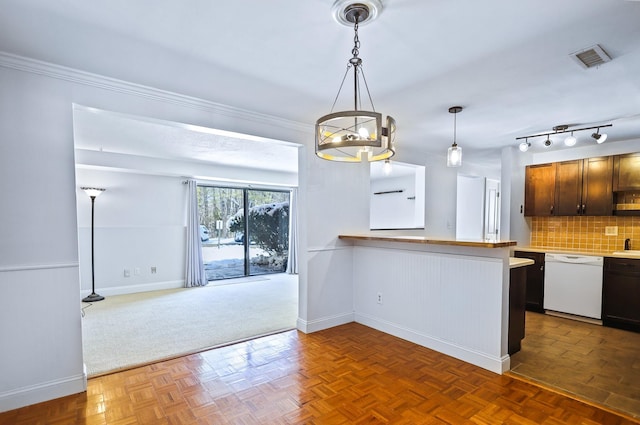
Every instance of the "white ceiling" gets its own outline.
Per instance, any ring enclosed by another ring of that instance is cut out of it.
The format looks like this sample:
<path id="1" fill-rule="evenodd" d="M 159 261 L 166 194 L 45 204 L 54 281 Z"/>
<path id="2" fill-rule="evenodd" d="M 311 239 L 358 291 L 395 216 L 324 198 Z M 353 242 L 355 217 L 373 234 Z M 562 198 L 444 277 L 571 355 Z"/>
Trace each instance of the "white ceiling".
<path id="1" fill-rule="evenodd" d="M 243 168 L 256 168 L 281 172 L 298 173 L 298 148 L 292 144 L 276 140 L 252 136 L 187 124 L 134 116 L 75 105 L 74 110 L 74 138 L 76 148 L 81 149 L 159 158 L 222 164 Z"/>
<path id="2" fill-rule="evenodd" d="M 394 116 L 398 123 L 398 151 L 443 153 L 452 142 L 453 118 L 447 108 L 458 104 L 465 108 L 457 117 L 457 141 L 465 150 L 465 160 L 491 156 L 504 146 L 517 146 L 516 137 L 551 131 L 554 125 L 590 126 L 610 123 L 608 144 L 640 137 L 640 2 L 624 0 L 483 0 L 383 0 L 384 8 L 377 20 L 360 28 L 361 54 L 376 110 Z M 329 111 L 351 54 L 354 29 L 337 24 L 331 17 L 332 0 L 247 0 L 229 1 L 109 0 L 0 0 L 0 51 L 12 53 L 312 125 L 318 117 Z M 588 71 L 578 66 L 568 55 L 599 43 L 614 60 Z M 185 144 L 201 153 L 209 148 L 199 134 Z M 578 146 L 593 142 L 588 132 L 577 133 Z M 165 153 L 180 155 L 179 146 L 164 144 Z M 542 138 L 532 141 L 533 149 L 542 150 Z M 138 141 L 127 146 L 144 150 Z M 172 129 L 183 137 L 185 129 Z M 562 148 L 558 142 L 551 149 Z"/>

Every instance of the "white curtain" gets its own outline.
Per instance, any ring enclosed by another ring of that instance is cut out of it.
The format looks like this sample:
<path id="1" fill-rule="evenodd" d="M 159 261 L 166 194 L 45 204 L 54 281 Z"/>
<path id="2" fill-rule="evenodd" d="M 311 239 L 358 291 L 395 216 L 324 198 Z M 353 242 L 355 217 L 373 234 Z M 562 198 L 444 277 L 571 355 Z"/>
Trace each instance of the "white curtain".
<path id="1" fill-rule="evenodd" d="M 187 216 L 186 259 L 186 270 L 185 287 L 194 287 L 207 285 L 208 282 L 204 266 L 200 233 L 197 200 L 197 182 L 190 178 L 187 182 L 188 186 Z"/>
<path id="2" fill-rule="evenodd" d="M 286 272 L 290 274 L 298 274 L 298 231 L 297 206 L 298 190 L 297 188 L 293 188 L 290 193 L 289 222 L 289 246 L 287 267 Z"/>

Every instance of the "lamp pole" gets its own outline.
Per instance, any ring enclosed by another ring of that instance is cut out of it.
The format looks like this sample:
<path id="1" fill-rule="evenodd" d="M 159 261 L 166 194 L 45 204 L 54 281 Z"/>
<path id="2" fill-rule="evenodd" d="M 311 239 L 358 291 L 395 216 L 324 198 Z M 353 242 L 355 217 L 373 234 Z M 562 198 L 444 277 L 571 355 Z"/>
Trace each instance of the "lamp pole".
<path id="1" fill-rule="evenodd" d="M 90 196 L 91 200 L 91 260 L 92 282 L 92 290 L 91 294 L 81 300 L 84 302 L 94 302 L 104 300 L 105 297 L 100 295 L 95 292 L 95 279 L 94 256 L 94 214 L 95 198 L 106 189 L 96 188 L 83 187 L 82 189 Z"/>

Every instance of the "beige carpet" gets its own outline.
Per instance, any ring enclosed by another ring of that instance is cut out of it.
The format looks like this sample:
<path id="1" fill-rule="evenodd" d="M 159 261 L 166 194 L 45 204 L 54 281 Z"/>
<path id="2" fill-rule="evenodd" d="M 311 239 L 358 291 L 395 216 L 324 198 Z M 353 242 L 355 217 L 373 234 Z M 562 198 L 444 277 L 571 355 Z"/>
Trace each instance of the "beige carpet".
<path id="1" fill-rule="evenodd" d="M 83 345 L 84 359 L 89 377 L 190 353 L 258 336 L 295 328 L 297 316 L 298 280 L 296 275 L 279 274 L 234 280 L 225 280 L 223 285 L 210 284 L 204 287 L 166 290 L 108 297 L 104 300 L 90 305 L 83 303 Z"/>

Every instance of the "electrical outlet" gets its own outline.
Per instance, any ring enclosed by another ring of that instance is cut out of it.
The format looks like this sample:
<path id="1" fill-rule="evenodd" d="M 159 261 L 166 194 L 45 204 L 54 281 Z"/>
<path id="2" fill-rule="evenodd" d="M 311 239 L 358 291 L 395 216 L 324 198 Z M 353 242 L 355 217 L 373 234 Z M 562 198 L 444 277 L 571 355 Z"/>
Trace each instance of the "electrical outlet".
<path id="1" fill-rule="evenodd" d="M 134 275 L 139 276 L 140 274 L 140 268 L 138 267 L 137 266 L 134 270 Z"/>
<path id="2" fill-rule="evenodd" d="M 124 269 L 124 277 L 130 277 L 131 274 L 130 269 Z"/>
<path id="3" fill-rule="evenodd" d="M 605 226 L 605 235 L 608 236 L 617 236 L 618 234 L 618 226 Z"/>
<path id="4" fill-rule="evenodd" d="M 383 299 L 382 294 L 383 293 L 379 292 L 377 294 L 377 302 L 378 304 L 382 304 L 383 303 Z"/>
<path id="5" fill-rule="evenodd" d="M 157 273 L 157 269 L 156 266 L 152 266 L 151 269 L 151 274 L 155 274 Z"/>

